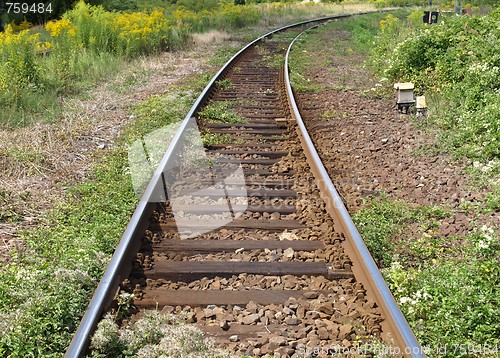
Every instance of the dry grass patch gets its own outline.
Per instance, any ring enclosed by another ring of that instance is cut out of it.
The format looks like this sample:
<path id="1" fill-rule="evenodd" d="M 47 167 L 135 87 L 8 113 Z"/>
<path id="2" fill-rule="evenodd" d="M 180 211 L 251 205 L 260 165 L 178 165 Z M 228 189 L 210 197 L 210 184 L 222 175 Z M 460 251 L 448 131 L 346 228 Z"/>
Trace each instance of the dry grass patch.
<path id="1" fill-rule="evenodd" d="M 264 16 L 261 22 L 261 26 L 269 27 L 270 26 L 278 26 L 306 20 L 328 16 L 352 13 L 371 11 L 377 10 L 373 3 L 349 4 L 338 4 L 316 3 L 314 4 L 299 4 L 291 6 L 287 11 L 278 17 L 274 16 Z"/>
<path id="2" fill-rule="evenodd" d="M 223 42 L 229 40 L 230 36 L 225 32 L 224 32 L 217 30 L 213 30 L 203 33 L 199 33 L 193 34 L 193 41 L 195 45 L 205 45 L 211 43 L 218 43 Z"/>

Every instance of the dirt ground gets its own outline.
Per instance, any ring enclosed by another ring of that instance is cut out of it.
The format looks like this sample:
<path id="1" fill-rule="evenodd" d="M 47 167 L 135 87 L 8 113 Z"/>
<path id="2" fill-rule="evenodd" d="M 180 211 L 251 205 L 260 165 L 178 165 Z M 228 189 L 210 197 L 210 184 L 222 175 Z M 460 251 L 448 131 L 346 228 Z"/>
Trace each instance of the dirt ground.
<path id="1" fill-rule="evenodd" d="M 481 214 L 473 210 L 463 210 L 464 206 L 481 202 L 487 193 L 487 189 L 475 189 L 471 177 L 465 173 L 466 166 L 472 164 L 467 160 L 455 161 L 448 155 L 435 150 L 435 136 L 419 129 L 418 122 L 425 118 L 398 113 L 395 100 L 375 95 L 381 85 L 362 64 L 365 59 L 359 55 L 339 56 L 332 50 L 331 66 L 311 66 L 309 76 L 328 88 L 336 88 L 313 93 L 300 93 L 298 97 L 302 115 L 324 162 L 339 192 L 352 214 L 363 207 L 364 198 L 386 192 L 391 199 L 399 199 L 415 205 L 439 205 L 451 211 L 452 215 L 442 220 L 435 234 L 441 237 L 460 236 L 483 225 L 495 228 L 500 226 L 499 213 Z M 410 227 L 405 234 L 411 237 L 419 229 Z M 346 33 L 333 33 L 332 38 L 347 37 Z"/>

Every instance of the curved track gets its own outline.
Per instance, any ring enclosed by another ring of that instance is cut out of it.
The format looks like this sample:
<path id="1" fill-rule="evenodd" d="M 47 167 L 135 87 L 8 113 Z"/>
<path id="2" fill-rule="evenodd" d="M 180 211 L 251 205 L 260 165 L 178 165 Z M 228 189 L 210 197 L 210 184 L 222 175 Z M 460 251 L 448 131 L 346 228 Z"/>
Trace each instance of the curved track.
<path id="1" fill-rule="evenodd" d="M 355 347 L 361 341 L 368 342 L 381 335 L 409 356 L 423 356 L 420 348 L 352 222 L 319 158 L 297 110 L 288 78 L 288 56 L 295 37 L 315 22 L 322 23 L 328 18 L 289 26 L 263 36 L 250 44 L 233 57 L 212 80 L 188 114 L 167 150 L 157 171 L 149 184 L 65 356 L 76 357 L 84 354 L 91 334 L 104 310 L 109 306 L 118 288 L 135 294 L 134 305 L 139 309 L 184 310 L 189 320 L 219 343 L 239 353 L 258 356 L 276 353 L 286 356 L 302 356 L 326 346 L 342 349 Z"/>

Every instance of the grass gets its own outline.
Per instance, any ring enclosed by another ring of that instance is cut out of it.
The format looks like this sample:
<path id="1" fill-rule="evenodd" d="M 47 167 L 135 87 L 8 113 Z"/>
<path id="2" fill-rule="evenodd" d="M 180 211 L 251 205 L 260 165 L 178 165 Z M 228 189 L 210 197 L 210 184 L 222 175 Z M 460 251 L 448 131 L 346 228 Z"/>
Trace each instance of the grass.
<path id="1" fill-rule="evenodd" d="M 224 144 L 231 143 L 231 139 L 229 135 L 227 134 L 217 133 L 213 133 L 208 129 L 203 133 L 202 134 L 201 139 L 204 146 L 207 147 L 214 145 Z"/>
<path id="2" fill-rule="evenodd" d="M 231 102 L 225 101 L 219 101 L 217 102 L 212 102 L 207 105 L 200 111 L 199 116 L 204 122 L 211 123 L 224 123 L 231 124 L 246 123 L 247 121 L 243 118 L 230 109 Z"/>
<path id="3" fill-rule="evenodd" d="M 367 54 L 370 50 L 373 37 L 377 32 L 378 26 L 378 22 L 385 16 L 381 14 L 373 14 L 360 17 L 356 17 L 330 22 L 320 27 L 308 31 L 297 40 L 291 52 L 290 65 L 290 79 L 295 90 L 299 92 L 317 92 L 328 89 L 339 90 L 346 90 L 350 89 L 342 83 L 339 85 L 327 85 L 319 83 L 314 76 L 318 73 L 317 69 L 327 67 L 333 72 L 337 71 L 330 65 L 332 55 L 331 50 L 324 44 L 332 42 L 328 31 L 337 31 L 336 35 L 341 38 L 336 43 L 334 56 L 351 56 L 356 50 L 356 53 Z M 341 80 L 343 75 L 338 73 L 336 77 Z M 345 77 L 343 82 L 347 82 L 350 77 Z"/>
<path id="4" fill-rule="evenodd" d="M 450 214 L 442 208 L 437 206 L 422 206 L 412 207 L 406 202 L 389 200 L 386 194 L 371 200 L 365 208 L 357 212 L 353 215 L 353 219 L 375 261 L 381 268 L 390 266 L 396 259 L 397 248 L 403 248 L 407 243 L 403 240 L 398 239 L 404 232 L 408 225 L 417 223 L 424 234 L 424 239 L 429 236 L 425 233 L 439 225 L 439 220 L 449 216 Z M 433 258 L 424 253 L 426 243 L 417 241 L 417 246 L 414 246 L 409 243 L 410 248 L 405 253 L 405 264 L 413 266 L 422 260 Z M 415 250 L 421 250 L 420 254 Z"/>
<path id="5" fill-rule="evenodd" d="M 53 122 L 61 115 L 61 109 L 58 103 L 58 98 L 57 93 L 53 92 L 49 93 L 41 93 L 26 91 L 14 106 L 2 106 L 2 119 L 0 125 L 0 127 L 9 128 L 15 128 L 24 127 L 34 122 L 49 123 Z"/>
<path id="6" fill-rule="evenodd" d="M 0 309 L 3 319 L 4 329 L 0 343 L 0 355 L 27 356 L 36 352 L 40 355 L 51 356 L 64 351 L 108 262 L 137 202 L 127 171 L 126 147 L 131 138 L 146 134 L 156 127 L 180 120 L 191 104 L 188 100 L 171 102 L 169 107 L 156 97 L 137 107 L 138 120 L 127 128 L 117 148 L 101 158 L 99 165 L 93 169 L 89 180 L 70 189 L 68 198 L 46 216 L 44 226 L 22 236 L 26 247 L 12 254 L 11 262 L 0 271 Z M 162 111 L 161 120 L 155 113 Z"/>
<path id="7" fill-rule="evenodd" d="M 380 34 L 376 39 L 376 44 L 372 59 L 379 75 L 389 78 L 391 82 L 414 82 L 419 93 L 429 95 L 429 115 L 427 121 L 431 128 L 436 129 L 440 140 L 453 155 L 463 157 L 486 164 L 493 161 L 493 174 L 498 174 L 500 152 L 498 142 L 500 141 L 498 127 L 500 112 L 497 84 L 500 76 L 499 62 L 491 57 L 491 53 L 498 52 L 498 44 L 491 42 L 487 36 L 477 36 L 472 33 L 487 33 L 497 30 L 500 8 L 488 15 L 476 18 L 447 16 L 443 18 L 438 26 L 426 28 L 417 20 L 421 12 L 415 11 L 406 17 L 400 18 L 390 15 L 383 20 Z M 462 36 L 456 36 L 458 29 L 471 28 Z M 463 60 L 458 60 L 462 52 L 466 55 Z M 474 53 L 474 58 L 469 56 Z"/>
<path id="8" fill-rule="evenodd" d="M 113 92 L 122 95 L 126 94 L 132 91 L 137 87 L 141 85 L 150 74 L 155 71 L 152 69 L 146 69 L 139 65 L 137 66 L 133 63 L 131 63 L 130 69 L 126 71 L 120 72 L 119 74 L 113 82 L 112 87 Z M 119 66 L 123 68 L 127 66 Z"/>
<path id="9" fill-rule="evenodd" d="M 0 188 L 0 222 L 4 222 L 8 223 L 17 222 L 22 220 L 22 218 L 18 211 L 19 211 L 16 205 L 12 204 L 14 194 L 11 192 Z"/>
<path id="10" fill-rule="evenodd" d="M 469 260 L 463 261 L 440 259 L 434 259 L 418 268 L 407 268 L 395 262 L 392 266 L 383 272 L 393 293 L 421 343 L 431 347 L 431 351 L 437 352 L 440 346 L 455 347 L 462 344 L 484 350 L 487 346 L 494 347 L 499 345 L 499 329 L 496 323 L 500 318 L 500 314 L 498 310 L 499 300 L 498 289 L 500 282 L 499 262 L 490 254 L 480 257 L 474 252 Z M 453 351 L 449 349 L 447 354 L 441 355 L 448 357 L 469 357 L 468 352 Z M 491 357 L 497 355 L 484 352 L 478 352 L 477 357 Z"/>
<path id="11" fill-rule="evenodd" d="M 229 59 L 231 57 L 227 55 L 233 55 L 237 53 L 240 49 L 240 46 L 233 43 L 223 43 L 218 49 L 216 54 L 210 60 L 210 64 L 219 67 L 223 66 Z"/>
<path id="12" fill-rule="evenodd" d="M 17 32 L 9 25 L 4 33 L 0 34 L 0 58 L 4 64 L 0 69 L 0 107 L 11 108 L 0 125 L 13 127 L 26 125 L 43 117 L 47 121 L 47 114 L 52 113 L 50 120 L 55 120 L 60 113 L 62 98 L 71 97 L 99 81 L 109 78 L 124 62 L 141 54 L 150 53 L 163 48 L 167 33 L 169 40 L 169 46 L 175 43 L 173 32 L 178 31 L 171 27 L 158 25 L 167 23 L 164 14 L 160 12 L 127 14 L 109 13 L 98 7 L 93 7 L 82 2 L 78 2 L 73 9 L 65 14 L 64 19 L 48 22 L 44 31 L 33 33 L 26 31 Z M 148 39 L 137 37 L 133 30 L 138 23 L 148 34 Z"/>
<path id="13" fill-rule="evenodd" d="M 328 110 L 326 111 L 320 115 L 320 117 L 330 121 L 330 120 L 334 120 L 344 118 L 348 118 L 349 116 L 350 115 L 346 112 L 341 112 L 334 110 Z"/>
<path id="14" fill-rule="evenodd" d="M 358 11 L 374 7 L 370 5 L 337 5 L 329 4 L 321 6 L 298 4 L 252 4 L 244 7 L 228 4 L 222 9 L 215 7 L 203 12 L 194 12 L 171 5 L 166 13 L 155 11 L 154 6 L 130 1 L 120 4 L 115 1 L 106 1 L 103 7 L 136 11 L 132 14 L 107 11 L 78 2 L 74 9 L 65 14 L 65 19 L 49 23 L 46 28 L 39 26 L 25 34 L 7 34 L 5 42 L 0 37 L 0 58 L 4 64 L 0 71 L 0 104 L 3 114 L 0 126 L 7 128 L 21 127 L 37 122 L 50 123 L 58 120 L 65 100 L 83 92 L 97 82 L 109 80 L 124 63 L 135 57 L 168 49 L 176 49 L 190 46 L 193 40 L 195 44 L 221 41 L 228 38 L 224 30 L 238 30 L 249 39 L 254 39 L 254 33 L 240 30 L 250 25 L 258 24 L 259 29 L 319 16 L 334 12 Z M 269 62 L 274 66 L 280 66 L 279 58 L 270 55 Z M 226 51 L 235 52 L 236 48 L 229 46 L 226 50 L 221 50 L 221 58 L 225 58 Z M 51 50 L 44 55 L 35 55 L 39 48 Z M 147 34 L 137 35 L 136 27 L 143 29 Z M 136 78 L 130 77 L 124 81 L 133 84 Z M 194 30 L 207 34 L 194 34 Z"/>
<path id="15" fill-rule="evenodd" d="M 33 356 L 60 356 L 65 350 L 121 236 L 137 201 L 128 172 L 127 149 L 132 142 L 150 132 L 183 118 L 197 95 L 212 76 L 208 74 L 190 76 L 177 86 L 169 86 L 167 94 L 150 97 L 129 111 L 133 121 L 121 129 L 121 133 L 111 149 L 92 154 L 94 166 L 88 170 L 87 179 L 80 184 L 70 185 L 56 207 L 37 219 L 43 223 L 35 229 L 21 233 L 22 245 L 10 253 L 9 262 L 0 269 L 0 356 L 22 357 Z M 27 143 L 21 142 L 19 148 L 6 146 L 6 155 L 18 164 L 20 159 L 26 167 L 15 168 L 16 173 L 21 177 L 33 174 L 29 170 L 34 164 L 44 165 L 43 151 L 34 151 L 38 144 L 34 141 Z M 115 93 L 125 93 L 137 83 L 147 78 L 150 72 L 130 68 L 123 77 L 118 76 L 109 87 Z M 1 203 L 2 223 L 19 221 L 27 213 L 9 204 L 14 194 L 9 191 L 2 191 Z M 64 132 L 74 130 L 76 125 L 86 118 L 74 118 L 75 123 L 61 132 L 61 136 L 80 134 Z M 27 140 L 28 136 L 21 133 L 16 134 L 17 140 Z M 60 145 L 53 134 L 47 131 L 47 136 Z M 84 133 L 87 128 L 83 126 L 76 131 Z M 82 109 L 75 105 L 75 113 L 79 114 Z M 29 127 L 14 132 L 29 132 Z M 67 151 L 67 142 L 59 148 Z M 63 113 L 71 118 L 73 114 Z M 6 131 L 5 136 L 13 135 Z"/>
<path id="16" fill-rule="evenodd" d="M 104 159 L 99 167 L 93 171 L 92 180 L 71 189 L 69 198 L 56 209 L 46 215 L 44 226 L 23 235 L 24 247 L 12 253 L 10 263 L 0 271 L 0 311 L 3 318 L 3 328 L 0 340 L 0 354 L 4 356 L 28 356 L 32 354 L 47 356 L 54 356 L 59 352 L 64 351 L 92 293 L 114 248 L 123 230 L 136 203 L 128 178 L 125 173 L 126 162 L 116 153 Z"/>
<path id="17" fill-rule="evenodd" d="M 228 90 L 234 90 L 235 88 L 234 84 L 232 83 L 230 79 L 223 79 L 225 80 L 220 80 L 216 82 L 216 87 L 217 89 Z"/>
<path id="18" fill-rule="evenodd" d="M 226 41 L 231 37 L 225 32 L 217 30 L 211 30 L 206 32 L 193 34 L 193 41 L 195 45 L 201 44 L 218 43 Z"/>
<path id="19" fill-rule="evenodd" d="M 140 137 L 157 129 L 174 122 L 182 120 L 195 100 L 196 98 L 193 93 L 189 93 L 183 90 L 179 90 L 175 95 L 170 94 L 164 95 L 156 95 L 149 98 L 139 104 L 134 108 L 133 112 L 137 117 L 134 122 L 134 126 L 127 129 L 124 134 L 131 139 Z"/>
<path id="20" fill-rule="evenodd" d="M 266 39 L 262 41 L 267 42 L 273 42 L 279 44 L 281 48 L 271 51 L 265 47 L 258 45 L 255 47 L 258 54 L 263 57 L 259 62 L 263 65 L 273 68 L 281 68 L 284 64 L 284 58 L 282 54 L 277 52 L 285 52 L 287 47 L 285 44 L 289 44 L 290 41 L 294 39 L 287 34 L 277 34 L 271 39 Z"/>
<path id="21" fill-rule="evenodd" d="M 321 52 L 321 41 L 318 37 L 314 36 L 319 33 L 319 29 L 313 29 L 302 35 L 295 43 L 290 55 L 291 59 L 289 63 L 290 69 L 290 81 L 294 89 L 299 92 L 318 92 L 326 88 L 307 77 L 309 76 L 308 66 L 310 66 L 310 52 L 314 51 Z"/>
<path id="22" fill-rule="evenodd" d="M 497 253 L 500 248 L 500 244 L 493 229 L 485 226 L 475 228 L 463 237 L 441 237 L 437 234 L 441 219 L 455 214 L 440 207 L 414 207 L 408 203 L 385 198 L 372 199 L 366 208 L 354 214 L 353 219 L 374 258 L 382 269 L 383 274 L 392 292 L 421 344 L 430 348 L 430 352 L 436 352 L 441 346 L 456 347 L 464 342 L 479 349 L 488 345 L 492 347 L 499 344 L 499 327 L 493 323 L 500 319 L 499 305 L 500 271 L 500 263 Z M 468 355 L 448 349 L 447 357 L 464 357 Z M 409 231 L 407 227 L 414 227 L 413 231 Z M 488 353 L 479 356 L 489 357 Z"/>

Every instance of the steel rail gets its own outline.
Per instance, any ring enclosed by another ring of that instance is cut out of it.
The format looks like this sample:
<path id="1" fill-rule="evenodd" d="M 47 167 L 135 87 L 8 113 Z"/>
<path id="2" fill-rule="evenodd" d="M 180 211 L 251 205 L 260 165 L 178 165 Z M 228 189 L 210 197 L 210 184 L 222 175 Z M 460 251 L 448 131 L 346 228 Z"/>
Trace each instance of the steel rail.
<path id="1" fill-rule="evenodd" d="M 223 66 L 211 80 L 200 95 L 186 116 L 171 142 L 138 204 L 130 221 L 125 230 L 105 272 L 95 291 L 90 303 L 65 354 L 66 358 L 75 358 L 84 356 L 90 344 L 90 338 L 103 314 L 108 307 L 118 291 L 120 282 L 129 276 L 135 255 L 141 245 L 142 237 L 149 223 L 149 218 L 155 209 L 156 203 L 154 199 L 163 189 L 163 176 L 166 169 L 173 159 L 173 155 L 180 146 L 190 121 L 208 100 L 215 85 L 243 54 L 262 40 L 276 33 L 295 27 L 316 22 L 324 22 L 329 20 L 345 18 L 355 15 L 360 15 L 383 11 L 387 10 L 350 14 L 334 15 L 300 22 L 288 25 L 264 34 L 241 49 Z"/>
<path id="2" fill-rule="evenodd" d="M 345 245 L 346 251 L 353 260 L 352 269 L 358 281 L 362 282 L 368 294 L 375 298 L 385 317 L 383 324 L 392 335 L 391 337 L 401 353 L 408 357 L 425 357 L 424 352 L 413 333 L 381 274 L 363 240 L 352 220 L 323 163 L 308 132 L 297 105 L 289 77 L 289 59 L 291 50 L 295 42 L 306 32 L 321 25 L 319 24 L 306 29 L 291 42 L 286 53 L 284 71 L 286 91 L 293 118 L 297 125 L 297 131 L 306 155 L 307 160 L 312 170 L 329 214 L 333 217 L 336 231 L 343 234 L 346 239 Z"/>

